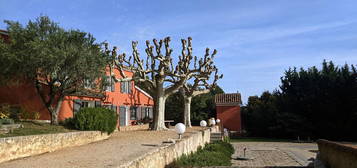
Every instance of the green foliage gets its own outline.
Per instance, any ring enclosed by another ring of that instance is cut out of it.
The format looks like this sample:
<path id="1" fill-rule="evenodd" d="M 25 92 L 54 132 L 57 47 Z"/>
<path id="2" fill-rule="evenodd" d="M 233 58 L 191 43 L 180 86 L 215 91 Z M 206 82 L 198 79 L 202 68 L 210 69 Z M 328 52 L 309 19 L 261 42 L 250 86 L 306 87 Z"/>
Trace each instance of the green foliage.
<path id="1" fill-rule="evenodd" d="M 192 98 L 191 107 L 191 121 L 193 125 L 199 125 L 200 121 L 202 120 L 206 120 L 213 117 L 216 118 L 216 109 L 214 103 L 214 98 L 216 94 L 220 94 L 225 92 L 218 86 L 217 87 L 209 92 L 210 93 L 199 95 L 197 96 Z"/>
<path id="2" fill-rule="evenodd" d="M 10 118 L 16 120 L 14 121 L 19 121 L 20 119 L 21 112 L 24 110 L 21 106 L 11 106 L 10 109 Z"/>
<path id="3" fill-rule="evenodd" d="M 179 92 L 175 92 L 175 93 L 169 96 L 166 101 L 165 106 L 165 119 L 170 120 L 174 120 L 176 123 L 183 122 L 184 100 L 182 96 Z"/>
<path id="4" fill-rule="evenodd" d="M 207 120 L 207 119 L 212 117 L 216 117 L 216 113 L 214 103 L 214 96 L 217 94 L 224 93 L 224 92 L 218 85 L 216 88 L 209 93 L 196 96 L 192 98 L 191 107 L 191 119 L 192 125 L 199 125 L 200 120 Z M 166 101 L 165 108 L 165 118 L 174 120 L 176 122 L 183 122 L 184 104 L 183 96 L 178 92 L 176 92 L 168 97 Z"/>
<path id="5" fill-rule="evenodd" d="M 307 70 L 301 68 L 299 71 L 295 68 L 287 70 L 281 80 L 280 90 L 273 93 L 265 92 L 259 97 L 255 96 L 249 98 L 247 106 L 242 109 L 243 119 L 245 128 L 251 136 L 256 136 L 280 138 L 291 138 L 295 139 L 299 136 L 301 138 L 324 138 L 336 140 L 357 140 L 357 135 L 352 133 L 356 131 L 357 115 L 357 72 L 354 66 L 349 67 L 347 64 L 341 67 L 337 67 L 331 62 L 324 61 L 320 70 L 315 67 L 308 68 Z"/>
<path id="6" fill-rule="evenodd" d="M 104 108 L 82 108 L 75 116 L 73 119 L 67 119 L 64 124 L 68 126 L 68 127 L 72 127 L 79 130 L 97 130 L 103 132 L 107 132 L 108 134 L 113 133 L 115 129 L 117 124 L 117 114 L 112 110 Z"/>
<path id="7" fill-rule="evenodd" d="M 14 124 L 14 120 L 9 118 L 3 118 L 1 119 L 0 120 L 0 125 L 13 124 Z"/>
<path id="8" fill-rule="evenodd" d="M 62 126 L 55 125 L 51 125 L 46 123 L 37 123 L 29 121 L 25 121 L 27 122 L 18 122 L 24 126 L 22 128 L 18 128 L 8 133 L 4 134 L 0 134 L 0 138 L 6 137 L 23 136 L 31 135 L 44 134 L 51 134 L 67 132 L 73 131 L 71 130 L 66 129 Z"/>
<path id="9" fill-rule="evenodd" d="M 234 152 L 234 148 L 233 147 L 230 143 L 224 142 L 214 142 L 216 143 L 206 144 L 204 148 L 198 148 L 197 152 L 186 155 L 181 156 L 175 163 L 174 161 L 173 167 L 194 167 L 199 166 L 197 167 L 206 166 L 230 166 L 231 164 L 231 156 Z"/>
<path id="10" fill-rule="evenodd" d="M 23 119 L 38 120 L 40 117 L 40 113 L 36 111 L 34 112 L 35 111 L 31 111 L 21 108 L 20 110 L 20 114 L 19 114 L 22 120 Z"/>
<path id="11" fill-rule="evenodd" d="M 0 118 L 10 118 L 16 121 L 18 121 L 20 117 L 20 113 L 24 110 L 21 106 L 12 106 L 8 104 L 0 104 Z"/>
<path id="12" fill-rule="evenodd" d="M 9 105 L 7 104 L 1 104 L 0 107 L 0 119 L 6 119 L 10 117 L 11 110 Z"/>
<path id="13" fill-rule="evenodd" d="M 59 122 L 59 124 L 64 126 L 65 127 L 69 129 L 77 129 L 75 128 L 75 124 L 74 120 L 75 122 L 74 118 L 67 118 L 64 120 Z"/>
<path id="14" fill-rule="evenodd" d="M 223 138 L 223 142 L 230 143 L 231 141 L 231 140 L 229 136 L 224 136 Z"/>

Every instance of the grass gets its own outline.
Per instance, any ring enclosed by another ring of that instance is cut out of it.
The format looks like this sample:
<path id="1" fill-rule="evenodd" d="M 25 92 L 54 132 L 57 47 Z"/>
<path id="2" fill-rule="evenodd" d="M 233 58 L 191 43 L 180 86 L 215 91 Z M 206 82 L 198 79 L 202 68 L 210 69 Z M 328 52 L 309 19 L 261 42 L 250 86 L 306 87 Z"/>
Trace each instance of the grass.
<path id="1" fill-rule="evenodd" d="M 294 140 L 288 139 L 279 139 L 267 138 L 251 137 L 241 137 L 237 138 L 231 138 L 230 141 L 233 142 L 291 142 Z"/>
<path id="2" fill-rule="evenodd" d="M 212 166 L 231 166 L 231 156 L 234 152 L 234 148 L 233 147 L 230 143 L 226 142 L 216 142 L 214 143 L 208 144 L 203 148 L 198 149 L 197 152 L 182 156 L 171 165 L 170 167 L 193 167 Z"/>
<path id="3" fill-rule="evenodd" d="M 53 125 L 46 123 L 39 123 L 29 122 L 25 121 L 27 122 L 20 122 L 17 124 L 22 124 L 23 126 L 23 128 L 14 129 L 13 131 L 5 134 L 0 134 L 0 138 L 6 137 L 23 136 L 29 135 L 48 134 L 57 133 L 70 132 L 74 130 L 72 130 L 66 129 L 66 128 L 60 125 Z"/>

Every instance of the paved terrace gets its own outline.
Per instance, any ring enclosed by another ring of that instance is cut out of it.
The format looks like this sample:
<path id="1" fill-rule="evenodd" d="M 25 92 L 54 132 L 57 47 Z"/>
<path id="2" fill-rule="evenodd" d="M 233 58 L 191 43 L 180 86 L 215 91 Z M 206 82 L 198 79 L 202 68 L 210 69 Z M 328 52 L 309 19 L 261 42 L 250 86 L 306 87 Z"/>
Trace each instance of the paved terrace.
<path id="1" fill-rule="evenodd" d="M 246 157 L 253 159 L 244 161 L 240 160 L 232 160 L 232 166 L 247 167 L 263 167 L 268 166 L 273 167 L 277 166 L 278 167 L 294 167 L 307 166 L 312 162 L 312 158 L 316 158 L 316 152 L 318 149 L 317 144 L 313 143 L 299 143 L 277 142 L 238 142 L 236 143 L 232 143 L 235 149 L 235 153 L 232 157 L 234 158 L 239 157 L 243 157 L 243 149 L 246 148 Z"/>
<path id="2" fill-rule="evenodd" d="M 117 167 L 149 152 L 161 145 L 163 141 L 167 141 L 169 139 L 175 139 L 179 137 L 172 129 L 167 131 L 139 131 L 115 132 L 109 139 L 81 146 L 68 148 L 49 153 L 10 161 L 2 163 L 0 163 L 0 168 L 62 168 L 66 167 L 71 168 L 88 168 L 107 167 L 105 168 Z M 190 136 L 188 135 L 202 128 L 195 127 L 187 130 L 184 136 Z"/>

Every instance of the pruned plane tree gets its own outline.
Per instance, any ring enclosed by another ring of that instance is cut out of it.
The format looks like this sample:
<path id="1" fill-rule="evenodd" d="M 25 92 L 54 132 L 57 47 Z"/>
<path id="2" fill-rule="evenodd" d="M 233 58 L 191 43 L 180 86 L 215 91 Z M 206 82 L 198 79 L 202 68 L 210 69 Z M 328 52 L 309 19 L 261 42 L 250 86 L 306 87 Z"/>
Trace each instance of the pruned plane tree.
<path id="1" fill-rule="evenodd" d="M 213 64 L 213 58 L 217 52 L 215 49 L 211 54 L 208 48 L 204 57 L 199 59 L 195 56 L 193 56 L 192 49 L 192 38 L 184 39 L 181 40 L 182 46 L 181 54 L 175 62 L 172 56 L 173 50 L 170 46 L 170 37 L 167 37 L 161 40 L 146 41 L 146 59 L 142 59 L 138 51 L 138 41 L 132 41 L 132 53 L 129 57 L 125 53 L 119 54 L 115 46 L 111 51 L 107 44 L 105 49 L 107 54 L 113 59 L 113 65 L 119 70 L 122 77 L 121 79 L 115 79 L 118 81 L 124 81 L 133 80 L 137 82 L 144 83 L 151 95 L 154 99 L 154 112 L 153 123 L 150 128 L 153 130 L 161 130 L 166 129 L 164 121 L 165 103 L 167 97 L 181 88 L 184 87 L 189 80 L 194 78 L 200 81 L 206 81 L 203 79 L 208 79 L 207 75 L 217 71 L 217 69 Z M 125 70 L 130 70 L 134 72 L 134 77 L 129 77 L 125 74 Z M 202 82 L 206 85 L 208 82 Z"/>

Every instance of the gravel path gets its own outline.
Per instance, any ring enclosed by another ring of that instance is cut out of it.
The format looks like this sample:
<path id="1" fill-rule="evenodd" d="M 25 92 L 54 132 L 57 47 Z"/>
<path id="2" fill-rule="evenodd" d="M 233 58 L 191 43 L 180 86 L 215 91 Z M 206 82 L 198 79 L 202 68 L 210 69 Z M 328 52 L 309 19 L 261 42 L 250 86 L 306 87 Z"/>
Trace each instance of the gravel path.
<path id="1" fill-rule="evenodd" d="M 178 138 L 177 134 L 172 130 L 166 131 L 139 131 L 115 132 L 109 139 L 81 146 L 68 148 L 49 153 L 15 160 L 3 163 L 0 163 L 0 168 L 85 168 L 94 168 L 104 167 L 108 168 L 113 167 L 117 167 L 142 155 L 158 147 L 158 145 L 162 145 L 162 142 L 170 139 L 174 139 Z M 201 128 L 194 128 L 186 130 L 185 136 Z"/>
<path id="2" fill-rule="evenodd" d="M 316 154 L 317 146 L 315 143 L 296 143 L 274 142 L 235 142 L 237 143 L 232 143 L 235 149 L 235 154 L 231 157 L 235 158 L 239 157 L 243 157 L 243 149 L 246 148 L 246 157 L 252 160 L 237 160 L 233 159 L 232 162 L 233 166 L 250 166 L 254 167 L 275 166 L 307 166 L 312 162 L 312 158 L 315 158 Z"/>

